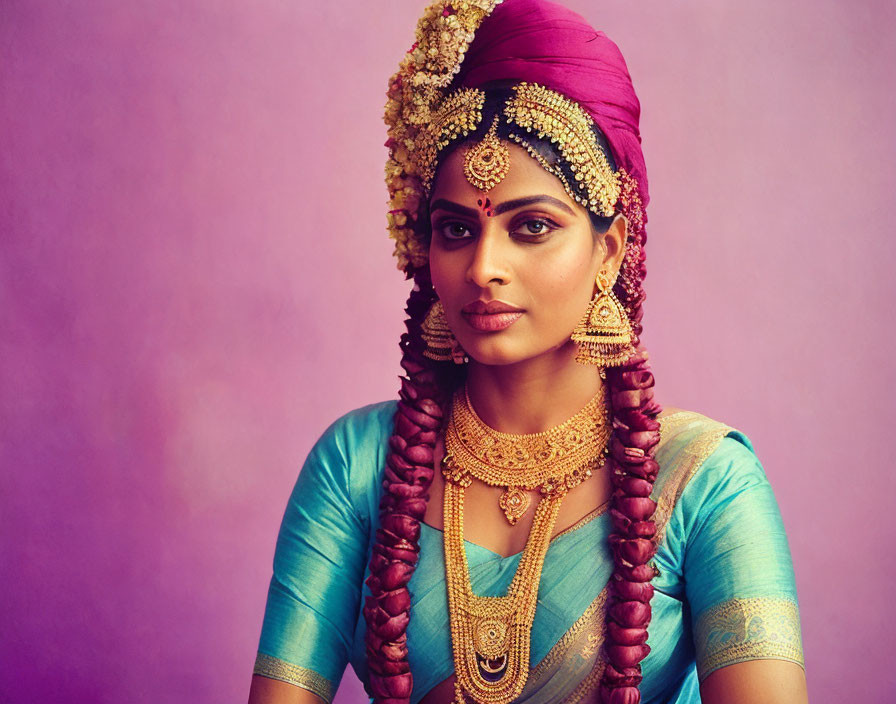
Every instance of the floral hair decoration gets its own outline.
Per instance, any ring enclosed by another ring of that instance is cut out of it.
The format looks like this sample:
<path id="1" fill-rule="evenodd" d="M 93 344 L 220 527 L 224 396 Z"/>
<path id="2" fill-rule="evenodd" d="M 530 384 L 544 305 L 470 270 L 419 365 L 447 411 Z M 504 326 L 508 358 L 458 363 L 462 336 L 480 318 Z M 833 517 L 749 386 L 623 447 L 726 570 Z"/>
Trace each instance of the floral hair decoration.
<path id="1" fill-rule="evenodd" d="M 424 203 L 427 185 L 433 175 L 426 170 L 435 163 L 436 142 L 441 140 L 442 134 L 435 135 L 430 126 L 442 108 L 450 85 L 459 71 L 467 49 L 483 19 L 491 13 L 501 0 L 454 0 L 434 2 L 426 9 L 417 26 L 415 41 L 389 82 L 385 115 L 388 132 L 389 155 L 385 171 L 390 200 L 388 224 L 391 236 L 395 241 L 395 252 L 399 268 L 411 276 L 416 269 L 427 263 L 427 253 L 421 234 L 427 224 L 420 222 L 421 207 Z M 452 98 L 462 114 L 475 118 L 475 93 L 460 92 Z M 450 103 L 441 114 L 441 122 L 450 121 L 457 129 L 463 129 L 463 124 L 451 120 Z"/>

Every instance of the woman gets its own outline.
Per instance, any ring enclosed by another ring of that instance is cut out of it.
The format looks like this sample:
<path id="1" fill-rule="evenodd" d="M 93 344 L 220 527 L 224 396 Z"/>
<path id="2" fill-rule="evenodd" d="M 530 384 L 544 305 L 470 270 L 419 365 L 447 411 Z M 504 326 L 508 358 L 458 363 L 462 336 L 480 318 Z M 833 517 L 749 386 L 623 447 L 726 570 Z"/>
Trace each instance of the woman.
<path id="1" fill-rule="evenodd" d="M 337 421 L 317 443 L 301 472 L 281 529 L 250 702 L 329 702 L 349 660 L 376 702 L 697 702 L 798 702 L 806 699 L 793 572 L 777 505 L 747 437 L 696 412 L 662 408 L 653 397 L 653 379 L 641 341 L 647 183 L 637 126 L 639 107 L 623 60 L 614 44 L 572 12 L 544 0 L 481 1 L 432 4 L 419 23 L 416 42 L 389 86 L 387 179 L 392 200 L 390 222 L 400 266 L 416 282 L 408 303 L 400 400 L 359 409 Z"/>

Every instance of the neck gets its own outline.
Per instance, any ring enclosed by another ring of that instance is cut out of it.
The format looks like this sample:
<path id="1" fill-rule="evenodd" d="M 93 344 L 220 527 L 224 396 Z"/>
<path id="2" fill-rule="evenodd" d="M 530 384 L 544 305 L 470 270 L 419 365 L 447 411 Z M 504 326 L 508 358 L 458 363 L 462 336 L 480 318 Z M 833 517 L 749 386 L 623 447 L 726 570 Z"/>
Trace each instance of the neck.
<path id="1" fill-rule="evenodd" d="M 539 357 L 508 365 L 483 365 L 471 360 L 467 380 L 467 387 L 470 400 L 477 414 L 488 426 L 501 432 L 520 434 L 541 432 L 561 424 L 581 410 L 598 392 L 603 384 L 597 367 L 575 362 L 576 348 L 572 342 Z"/>

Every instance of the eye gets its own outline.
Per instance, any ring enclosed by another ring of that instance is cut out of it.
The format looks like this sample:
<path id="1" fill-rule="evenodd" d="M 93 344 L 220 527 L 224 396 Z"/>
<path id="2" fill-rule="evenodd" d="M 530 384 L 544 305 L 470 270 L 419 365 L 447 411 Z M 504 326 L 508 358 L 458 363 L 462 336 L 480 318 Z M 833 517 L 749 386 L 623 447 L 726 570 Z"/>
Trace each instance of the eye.
<path id="1" fill-rule="evenodd" d="M 544 234 L 548 229 L 548 225 L 544 221 L 538 220 L 532 220 L 525 223 L 525 228 L 527 228 L 530 234 Z"/>
<path id="2" fill-rule="evenodd" d="M 472 234 L 470 228 L 462 223 L 458 222 L 443 222 L 434 226 L 434 230 L 438 232 L 443 237 L 448 240 L 460 240 L 469 238 Z"/>
<path id="3" fill-rule="evenodd" d="M 538 218 L 526 220 L 520 223 L 514 231 L 514 234 L 524 237 L 537 238 L 545 236 L 557 227 L 555 224 L 545 219 Z"/>

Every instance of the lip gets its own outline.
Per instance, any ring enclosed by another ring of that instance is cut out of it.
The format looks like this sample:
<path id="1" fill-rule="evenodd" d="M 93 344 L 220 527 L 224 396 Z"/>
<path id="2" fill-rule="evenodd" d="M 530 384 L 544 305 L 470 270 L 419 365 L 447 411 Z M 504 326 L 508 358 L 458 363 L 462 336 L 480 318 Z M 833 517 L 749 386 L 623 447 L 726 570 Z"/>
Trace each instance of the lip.
<path id="1" fill-rule="evenodd" d="M 522 313 L 524 310 L 499 300 L 486 301 L 482 300 L 476 300 L 467 304 L 461 309 L 461 313 L 468 314 L 489 315 L 503 313 Z"/>
<path id="2" fill-rule="evenodd" d="M 503 330 L 509 327 L 524 314 L 524 310 L 500 301 L 487 301 L 477 300 L 465 305 L 461 310 L 462 315 L 472 329 L 482 332 L 494 332 Z"/>

